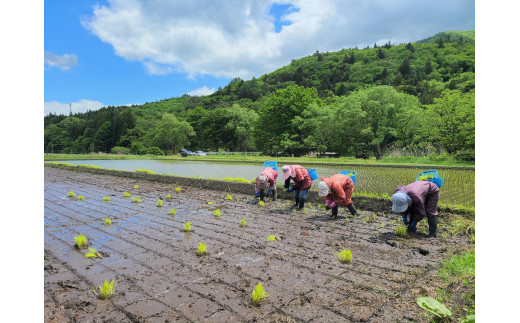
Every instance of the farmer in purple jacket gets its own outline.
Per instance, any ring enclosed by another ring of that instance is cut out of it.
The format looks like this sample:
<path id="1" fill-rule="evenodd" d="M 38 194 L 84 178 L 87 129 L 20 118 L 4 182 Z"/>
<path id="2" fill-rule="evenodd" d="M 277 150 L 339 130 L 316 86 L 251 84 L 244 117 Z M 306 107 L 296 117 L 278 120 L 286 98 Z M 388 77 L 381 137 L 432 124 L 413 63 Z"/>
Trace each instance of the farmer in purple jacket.
<path id="1" fill-rule="evenodd" d="M 401 213 L 403 218 L 403 223 L 408 224 L 407 231 L 410 232 L 417 232 L 416 224 L 426 216 L 428 221 L 429 229 L 429 233 L 428 237 L 436 237 L 437 229 L 437 220 L 438 216 L 437 205 L 439 197 L 439 189 L 437 185 L 429 181 L 417 181 L 405 186 L 399 186 L 391 198 L 392 202 L 392 211 Z"/>

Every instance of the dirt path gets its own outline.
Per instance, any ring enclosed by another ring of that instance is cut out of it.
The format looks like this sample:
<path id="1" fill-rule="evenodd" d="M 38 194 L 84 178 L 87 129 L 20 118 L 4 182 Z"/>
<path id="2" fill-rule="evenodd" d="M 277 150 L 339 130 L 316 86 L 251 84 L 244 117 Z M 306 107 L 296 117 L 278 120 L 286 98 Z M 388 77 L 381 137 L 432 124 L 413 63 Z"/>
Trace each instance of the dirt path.
<path id="1" fill-rule="evenodd" d="M 87 321 L 108 322 L 171 322 L 175 321 L 214 322 L 268 321 L 277 322 L 354 322 L 427 321 L 425 314 L 415 303 L 416 296 L 433 296 L 440 280 L 435 272 L 448 251 L 471 243 L 464 238 L 428 239 L 420 236 L 412 239 L 397 238 L 393 232 L 398 223 L 396 215 L 361 210 L 362 216 L 344 221 L 348 210 L 340 209 L 340 219 L 334 220 L 316 204 L 308 206 L 305 211 L 295 212 L 288 201 L 270 202 L 261 207 L 250 196 L 233 194 L 233 200 L 227 200 L 225 192 L 183 187 L 180 193 L 171 185 L 100 175 L 45 168 L 45 322 Z M 89 250 L 74 249 L 74 237 L 80 234 L 87 236 L 91 247 L 108 255 L 102 258 L 87 258 L 83 255 Z M 92 291 L 93 286 L 101 285 L 105 279 L 115 279 L 115 294 L 108 300 L 97 299 Z M 250 305 L 249 300 L 252 290 L 260 281 L 269 297 L 258 307 Z M 352 249 L 353 264 L 341 264 L 333 255 L 342 249 Z M 208 245 L 208 254 L 197 258 L 196 251 L 200 241 Z M 132 203 L 131 198 L 122 197 L 125 191 L 141 198 L 142 203 Z M 187 220 L 192 223 L 192 233 L 181 232 Z M 70 190 L 86 198 L 82 201 L 67 196 Z M 274 242 L 266 239 L 270 234 L 282 238 Z M 219 219 L 213 215 L 216 209 L 222 211 Z M 103 223 L 107 216 L 112 220 L 111 226 Z M 246 227 L 240 228 L 240 219 L 246 219 Z M 173 207 L 177 209 L 175 217 L 168 214 Z M 157 199 L 165 201 L 162 207 L 157 206 Z M 104 196 L 110 196 L 110 202 L 103 201 Z M 167 193 L 172 195 L 171 201 L 166 199 Z M 370 222 L 361 221 L 369 216 Z"/>

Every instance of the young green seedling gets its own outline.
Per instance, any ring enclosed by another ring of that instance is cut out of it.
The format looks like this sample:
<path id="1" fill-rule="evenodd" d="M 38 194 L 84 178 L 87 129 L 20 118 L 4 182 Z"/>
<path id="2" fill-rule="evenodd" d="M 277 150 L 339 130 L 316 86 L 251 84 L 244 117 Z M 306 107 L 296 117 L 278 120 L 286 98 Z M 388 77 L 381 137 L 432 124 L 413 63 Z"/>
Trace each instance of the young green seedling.
<path id="1" fill-rule="evenodd" d="M 175 207 L 174 209 L 173 207 L 169 213 L 169 215 L 175 215 L 176 211 Z"/>
<path id="2" fill-rule="evenodd" d="M 208 205 L 212 205 L 214 203 L 210 201 L 207 202 Z"/>
<path id="3" fill-rule="evenodd" d="M 75 193 L 72 191 L 71 190 L 68 194 L 68 197 L 73 197 Z"/>
<path id="4" fill-rule="evenodd" d="M 134 188 L 134 189 L 138 189 L 139 187 L 139 185 L 135 185 Z"/>
<path id="5" fill-rule="evenodd" d="M 271 241 L 276 241 L 276 236 L 275 235 L 271 235 L 266 238 Z"/>
<path id="6" fill-rule="evenodd" d="M 383 221 L 381 224 L 381 228 L 384 228 L 385 227 L 385 223 Z"/>
<path id="7" fill-rule="evenodd" d="M 191 224 L 190 222 L 186 222 L 185 225 L 185 226 L 183 231 L 188 232 L 192 231 L 191 230 Z"/>
<path id="8" fill-rule="evenodd" d="M 103 201 L 110 201 L 110 197 L 106 196 L 104 198 L 103 196 Z"/>
<path id="9" fill-rule="evenodd" d="M 232 196 L 228 194 L 226 196 L 227 201 L 228 200 L 233 200 Z"/>
<path id="10" fill-rule="evenodd" d="M 246 222 L 245 219 L 241 219 L 240 224 L 241 227 L 245 227 Z"/>
<path id="11" fill-rule="evenodd" d="M 214 211 L 214 215 L 217 217 L 220 217 L 221 213 L 219 209 L 218 209 Z"/>
<path id="12" fill-rule="evenodd" d="M 86 236 L 82 235 L 79 235 L 74 237 L 76 244 L 76 246 L 80 249 L 87 247 L 87 245 L 88 245 Z"/>
<path id="13" fill-rule="evenodd" d="M 344 249 L 337 253 L 333 255 L 341 262 L 344 263 L 351 263 L 352 261 L 352 254 L 351 250 L 347 250 Z"/>
<path id="14" fill-rule="evenodd" d="M 207 245 L 201 242 L 200 241 L 198 249 L 196 253 L 197 256 L 201 256 L 205 254 L 206 253 Z"/>
<path id="15" fill-rule="evenodd" d="M 102 256 L 97 250 L 93 248 L 89 248 L 90 252 L 86 254 L 85 255 L 86 258 L 95 258 L 99 257 L 102 258 Z"/>
<path id="16" fill-rule="evenodd" d="M 265 298 L 269 296 L 269 294 L 266 294 L 261 283 L 258 283 L 253 292 L 250 300 L 253 305 L 259 305 Z"/>
<path id="17" fill-rule="evenodd" d="M 108 225 L 112 224 L 112 222 L 108 217 L 104 219 L 104 223 Z"/>
<path id="18" fill-rule="evenodd" d="M 123 195 L 123 197 L 129 197 L 132 195 L 128 192 L 124 192 Z"/>
<path id="19" fill-rule="evenodd" d="M 166 199 L 169 200 L 171 199 L 171 195 L 169 194 L 167 194 Z"/>
<path id="20" fill-rule="evenodd" d="M 99 293 L 97 292 L 95 287 L 93 287 L 93 291 L 95 295 L 101 299 L 106 299 L 112 296 L 114 292 L 114 281 L 112 278 L 112 280 L 109 284 L 107 280 L 105 280 L 104 284 L 99 286 Z"/>
<path id="21" fill-rule="evenodd" d="M 407 231 L 405 226 L 398 225 L 398 226 L 394 231 L 395 234 L 399 236 L 406 237 L 407 235 Z"/>
<path id="22" fill-rule="evenodd" d="M 157 206 L 160 207 L 164 206 L 163 205 L 163 201 L 159 199 L 157 202 Z"/>
<path id="23" fill-rule="evenodd" d="M 264 206 L 264 201 L 259 201 L 259 205 L 262 206 Z"/>
<path id="24" fill-rule="evenodd" d="M 79 195 L 77 199 L 82 201 L 83 199 L 84 201 L 84 196 L 80 195 L 80 197 Z"/>
<path id="25" fill-rule="evenodd" d="M 180 193 L 181 192 L 181 188 L 180 187 L 176 187 L 175 191 L 177 192 L 175 193 Z"/>
<path id="26" fill-rule="evenodd" d="M 133 197 L 132 199 L 132 203 L 140 203 L 141 201 L 142 200 L 138 197 Z"/>

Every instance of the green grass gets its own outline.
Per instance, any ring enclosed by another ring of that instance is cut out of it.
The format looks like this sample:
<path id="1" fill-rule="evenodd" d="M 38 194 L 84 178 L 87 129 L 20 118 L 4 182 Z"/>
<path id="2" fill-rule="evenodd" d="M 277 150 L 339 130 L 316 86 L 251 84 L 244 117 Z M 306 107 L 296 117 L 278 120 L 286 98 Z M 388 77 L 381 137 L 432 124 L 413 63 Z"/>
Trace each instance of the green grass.
<path id="1" fill-rule="evenodd" d="M 206 244 L 205 244 L 201 242 L 200 241 L 199 246 L 196 253 L 197 256 L 201 256 L 205 254 L 207 249 L 207 248 Z"/>
<path id="2" fill-rule="evenodd" d="M 444 278 L 455 278 L 464 279 L 471 278 L 475 277 L 475 251 L 471 251 L 459 255 L 455 255 L 448 259 L 442 261 L 442 266 L 439 270 L 439 275 Z"/>
<path id="3" fill-rule="evenodd" d="M 83 235 L 79 235 L 74 237 L 75 241 L 75 245 L 80 249 L 87 247 L 88 244 L 86 236 Z"/>
<path id="4" fill-rule="evenodd" d="M 259 305 L 263 300 L 269 296 L 269 294 L 266 294 L 261 283 L 258 283 L 253 292 L 252 293 L 250 300 L 253 305 Z"/>
<path id="5" fill-rule="evenodd" d="M 457 216 L 451 219 L 450 218 L 448 229 L 452 235 L 466 235 L 470 236 L 474 234 L 475 232 L 475 221 L 472 219 L 468 219 L 464 217 L 460 216 Z"/>
<path id="6" fill-rule="evenodd" d="M 114 280 L 112 279 L 113 280 L 109 283 L 106 279 L 103 285 L 98 287 L 99 288 L 99 292 L 98 293 L 95 287 L 93 287 L 93 291 L 96 296 L 101 299 L 106 299 L 112 296 L 114 292 Z"/>
<path id="7" fill-rule="evenodd" d="M 352 261 L 352 254 L 351 250 L 346 250 L 344 249 L 339 252 L 340 253 L 335 253 L 334 255 L 340 262 L 345 263 L 351 263 Z"/>

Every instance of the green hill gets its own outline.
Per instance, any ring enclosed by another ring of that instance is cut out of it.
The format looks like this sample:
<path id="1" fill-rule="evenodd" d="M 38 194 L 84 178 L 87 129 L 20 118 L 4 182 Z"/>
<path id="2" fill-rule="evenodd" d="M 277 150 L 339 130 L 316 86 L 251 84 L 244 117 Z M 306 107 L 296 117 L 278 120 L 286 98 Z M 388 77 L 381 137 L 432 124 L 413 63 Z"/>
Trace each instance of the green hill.
<path id="1" fill-rule="evenodd" d="M 127 107 L 108 107 L 95 111 L 67 116 L 48 115 L 44 118 L 45 134 L 44 143 L 46 152 L 73 152 L 108 151 L 117 146 L 120 151 L 130 150 L 135 153 L 158 152 L 174 152 L 183 147 L 194 149 L 256 150 L 263 145 L 256 142 L 260 136 L 255 128 L 256 121 L 266 108 L 274 94 L 287 89 L 298 92 L 298 88 L 306 89 L 302 95 L 316 92 L 316 98 L 310 101 L 326 107 L 326 111 L 333 111 L 336 104 L 361 91 L 382 86 L 393 88 L 396 92 L 415 97 L 425 111 L 449 91 L 474 96 L 475 78 L 475 56 L 474 31 L 447 31 L 414 43 L 402 44 L 377 44 L 363 49 L 349 48 L 334 52 L 318 52 L 302 58 L 292 60 L 290 64 L 272 72 L 250 80 L 234 79 L 227 85 L 210 95 L 200 97 L 184 96 Z M 451 146 L 450 152 L 471 149 L 472 144 L 455 146 L 448 143 L 441 145 L 441 139 L 415 135 L 413 140 L 396 141 L 393 134 L 387 144 L 394 142 L 424 147 L 428 144 L 437 145 L 437 150 Z M 283 140 L 285 146 L 275 148 L 287 153 L 301 152 L 316 150 L 316 140 L 307 139 L 307 144 L 303 144 L 303 137 L 297 134 L 299 144 L 294 146 L 293 134 Z M 354 153 L 370 149 L 371 145 L 367 138 L 361 148 L 350 143 L 348 148 L 329 143 L 321 147 L 335 147 L 337 153 Z M 181 136 L 189 139 L 174 143 L 163 141 L 168 136 Z"/>

